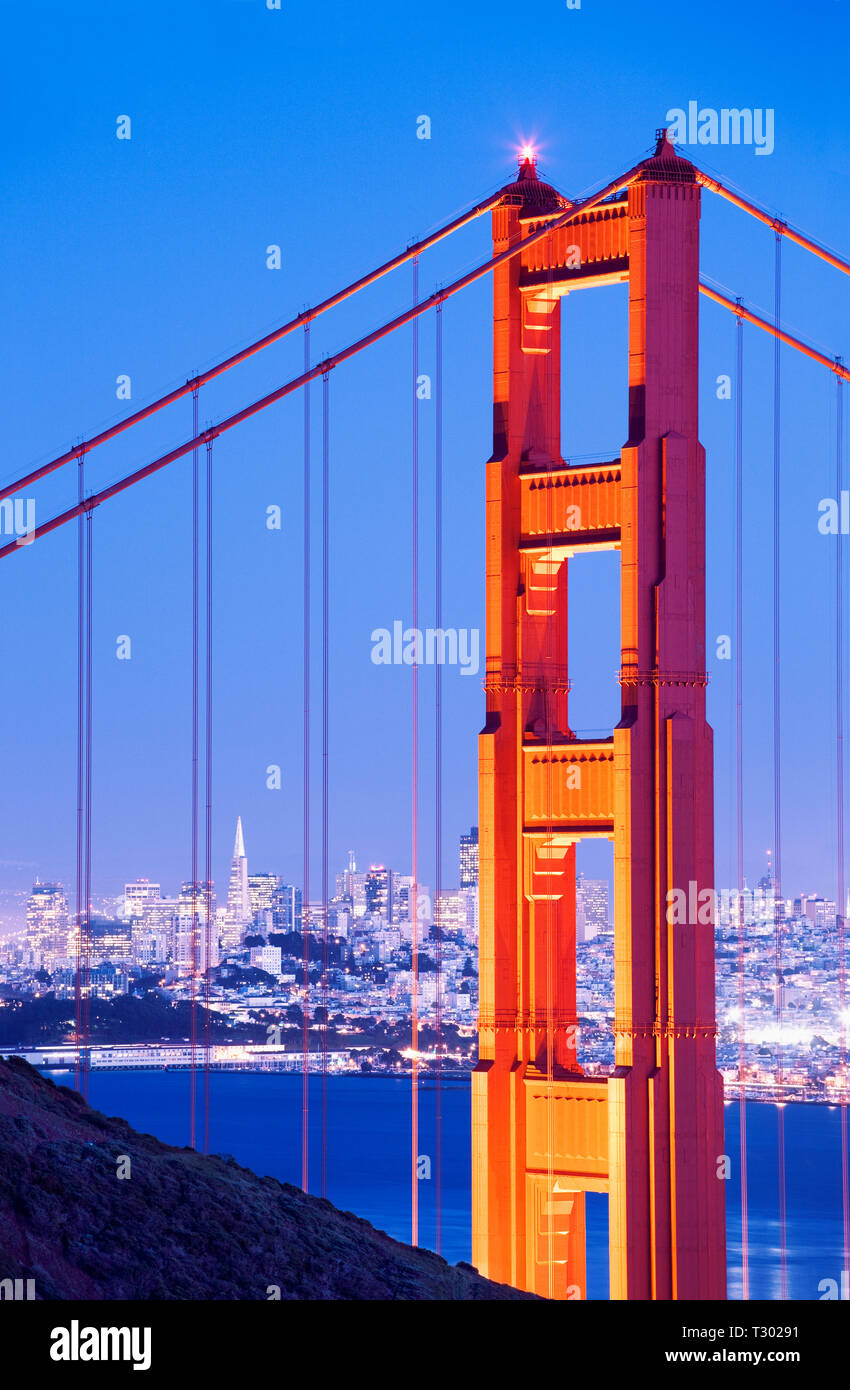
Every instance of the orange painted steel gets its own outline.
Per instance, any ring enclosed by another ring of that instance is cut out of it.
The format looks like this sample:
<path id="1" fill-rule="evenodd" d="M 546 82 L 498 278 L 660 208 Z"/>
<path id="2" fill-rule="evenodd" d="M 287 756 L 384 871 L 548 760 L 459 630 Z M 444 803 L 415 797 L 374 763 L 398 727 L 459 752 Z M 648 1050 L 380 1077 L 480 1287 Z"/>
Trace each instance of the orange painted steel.
<path id="1" fill-rule="evenodd" d="M 539 185 L 530 160 L 494 214 L 494 448 L 486 470 L 486 715 L 479 755 L 480 953 L 479 1062 L 473 1076 L 473 1262 L 489 1277 L 560 1299 L 586 1298 L 585 1192 L 608 1192 L 611 1296 L 616 1299 L 701 1299 L 726 1297 L 724 1197 L 716 1160 L 723 1151 L 722 1084 L 715 1061 L 713 929 L 666 922 L 670 890 L 713 884 L 713 773 L 711 731 L 705 721 L 704 458 L 697 431 L 699 189 L 693 168 L 663 139 L 629 184 L 627 204 L 617 204 L 617 253 L 626 248 L 629 286 L 629 437 L 617 461 L 572 469 L 560 458 L 560 303 L 574 286 L 564 247 L 551 237 L 519 260 L 505 256 L 532 236 L 557 194 Z M 568 718 L 567 589 L 569 563 L 600 547 L 621 550 L 621 720 L 609 739 L 576 739 Z M 584 1075 L 577 1050 L 575 844 L 587 835 L 613 838 L 615 869 L 615 1068 L 607 1078 Z"/>
<path id="2" fill-rule="evenodd" d="M 697 181 L 710 191 L 720 196 L 793 242 L 816 255 L 835 268 L 846 274 L 850 274 L 850 263 L 793 228 L 786 222 L 763 209 L 753 202 L 734 192 L 721 183 L 698 168 L 695 168 Z"/>
<path id="3" fill-rule="evenodd" d="M 531 834 L 537 826 L 583 837 L 590 835 L 610 837 L 614 829 L 614 781 L 615 759 L 613 741 L 571 741 L 550 746 L 527 739 L 523 747 L 523 770 L 524 792 L 523 820 L 524 834 Z"/>
<path id="4" fill-rule="evenodd" d="M 850 380 L 850 370 L 837 358 L 831 358 L 751 311 L 745 308 L 741 302 L 725 296 L 702 280 L 699 285 L 700 293 L 734 313 L 738 317 L 766 331 L 779 340 L 801 352 L 820 364 L 827 367 L 843 380 Z"/>
<path id="5" fill-rule="evenodd" d="M 521 547 L 532 549 L 546 536 L 549 546 L 556 541 L 574 549 L 619 548 L 620 509 L 620 459 L 608 463 L 574 466 L 537 473 L 524 470 L 520 475 L 521 501 Z"/>
<path id="6" fill-rule="evenodd" d="M 27 544 L 48 534 L 82 514 L 88 512 L 187 454 L 303 387 L 363 350 L 432 309 L 451 296 L 517 256 L 523 247 L 518 244 L 472 270 L 368 334 L 315 365 L 276 389 L 104 489 L 95 493 L 36 527 L 28 539 Z M 529 234 L 528 242 L 544 239 L 633 180 L 636 176 L 634 169 L 558 216 L 557 220 Z M 0 548 L 0 559 L 24 548 L 15 540 Z M 91 447 L 91 442 L 54 461 L 55 466 Z M 31 475 L 6 488 L 12 491 L 32 480 L 35 475 Z M 52 466 L 45 465 L 39 476 Z"/>
<path id="7" fill-rule="evenodd" d="M 89 439 L 51 460 L 15 482 L 0 487 L 0 500 L 44 477 L 70 461 L 108 441 L 259 352 L 282 339 L 297 328 L 304 326 L 425 251 L 489 210 L 502 195 L 497 193 L 451 221 L 312 308 L 303 311 L 289 321 L 176 388 Z"/>
<path id="8" fill-rule="evenodd" d="M 571 220 L 570 224 L 556 231 L 545 242 L 525 243 L 523 247 L 521 281 L 523 287 L 538 284 L 543 292 L 552 279 L 580 282 L 590 275 L 614 281 L 627 279 L 627 239 L 628 233 L 627 200 L 617 200 L 588 210 Z"/>
<path id="9" fill-rule="evenodd" d="M 505 196 L 502 190 L 469 211 L 316 306 L 303 312 L 282 326 L 148 405 L 13 482 L 0 487 L 0 500 L 39 480 L 68 462 L 104 443 L 285 336 L 296 328 L 307 323 L 406 262 L 497 204 Z M 492 270 L 495 263 L 487 262 L 356 343 L 322 363 L 311 373 L 306 373 L 214 428 L 214 433 L 219 433 L 303 385 L 325 370 L 398 328 Z M 635 174 L 633 169 L 582 201 L 571 206 L 550 225 L 529 236 L 526 245 L 531 245 L 572 222 L 622 188 L 628 187 Z M 164 457 L 170 461 L 198 445 L 192 442 Z M 514 255 L 522 248 L 518 247 L 509 254 Z M 198 440 L 209 437 L 208 431 Z M 8 546 L 0 554 L 8 553 Z"/>

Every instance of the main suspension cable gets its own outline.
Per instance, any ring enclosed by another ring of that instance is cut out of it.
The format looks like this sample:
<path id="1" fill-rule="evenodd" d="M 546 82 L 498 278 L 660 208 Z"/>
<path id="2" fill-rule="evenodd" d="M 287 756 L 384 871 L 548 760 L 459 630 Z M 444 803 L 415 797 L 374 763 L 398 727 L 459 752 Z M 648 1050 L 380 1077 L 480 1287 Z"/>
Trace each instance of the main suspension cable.
<path id="1" fill-rule="evenodd" d="M 711 191 L 727 200 L 740 209 L 774 229 L 778 237 L 784 237 L 819 257 L 832 266 L 850 275 L 850 263 L 811 238 L 793 228 L 785 221 L 775 216 L 751 200 L 745 198 L 695 166 L 698 182 Z"/>
<path id="2" fill-rule="evenodd" d="M 217 436 L 291 393 L 412 320 L 451 295 L 458 292 L 554 232 L 573 223 L 615 191 L 634 182 L 640 171 L 637 167 L 604 187 L 497 256 L 474 268 L 452 283 L 332 356 L 204 432 L 201 438 Z M 190 440 L 147 466 L 89 499 L 90 504 L 95 506 L 146 476 L 191 451 L 198 441 Z M 78 445 L 51 463 L 0 489 L 0 499 L 22 488 L 80 454 L 82 449 L 94 447 L 93 439 L 86 445 Z M 33 531 L 34 539 L 69 520 L 79 513 L 73 508 Z M 95 437 L 99 444 L 117 432 L 119 427 Z M 176 399 L 192 388 L 191 380 L 172 397 Z M 417 252 L 412 247 L 403 259 L 409 259 Z M 7 546 L 0 548 L 0 557 L 10 552 Z M 293 327 L 304 320 L 304 315 L 292 321 Z M 202 384 L 210 375 L 193 378 Z M 20 549 L 15 542 L 13 548 Z"/>
<path id="3" fill-rule="evenodd" d="M 314 307 L 303 311 L 279 327 L 206 370 L 191 377 L 185 383 L 71 449 L 40 466 L 12 484 L 0 486 L 0 500 L 48 475 L 74 458 L 84 449 L 88 452 L 113 438 L 271 345 L 281 340 L 299 326 L 307 324 L 439 242 L 489 210 L 504 196 L 501 189 L 418 242 L 412 243 L 403 251 Z"/>
<path id="4" fill-rule="evenodd" d="M 841 379 L 850 381 L 850 370 L 843 364 L 841 357 L 829 357 L 801 339 L 783 330 L 775 318 L 773 322 L 744 307 L 741 297 L 733 299 L 723 294 L 702 276 L 699 283 L 699 292 L 746 321 L 764 330 L 780 342 L 797 350 L 835 373 Z"/>

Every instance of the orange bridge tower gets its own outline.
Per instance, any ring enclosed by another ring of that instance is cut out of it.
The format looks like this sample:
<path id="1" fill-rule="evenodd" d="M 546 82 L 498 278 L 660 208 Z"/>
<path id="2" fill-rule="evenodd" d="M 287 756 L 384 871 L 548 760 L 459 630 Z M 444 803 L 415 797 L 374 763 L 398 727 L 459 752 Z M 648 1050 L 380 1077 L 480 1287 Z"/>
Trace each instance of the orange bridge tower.
<path id="1" fill-rule="evenodd" d="M 717 1161 L 724 1150 L 722 1088 L 715 1053 L 713 911 L 702 908 L 713 885 L 713 763 L 711 731 L 705 720 L 705 454 L 698 440 L 698 302 L 700 190 L 692 167 L 660 133 L 655 155 L 643 162 L 627 188 L 503 263 L 494 271 L 494 448 L 486 473 L 487 715 L 480 741 L 480 1059 L 473 1077 L 473 1261 L 486 1276 L 556 1298 L 585 1298 L 585 1193 L 609 1194 L 610 1296 L 616 1299 L 724 1299 L 726 1288 L 724 1197 Z M 567 466 L 560 454 L 560 299 L 571 291 L 621 282 L 629 285 L 628 439 L 617 459 L 588 466 Z M 602 548 L 621 555 L 621 719 L 610 736 L 587 741 L 574 737 L 568 719 L 567 590 L 569 562 Z M 613 839 L 615 872 L 615 1066 L 608 1078 L 584 1076 L 579 1060 L 576 1007 L 575 845 L 583 836 Z M 529 157 L 492 212 L 494 255 L 518 244 L 571 206 L 539 178 Z M 673 894 L 691 908 L 672 912 Z"/>

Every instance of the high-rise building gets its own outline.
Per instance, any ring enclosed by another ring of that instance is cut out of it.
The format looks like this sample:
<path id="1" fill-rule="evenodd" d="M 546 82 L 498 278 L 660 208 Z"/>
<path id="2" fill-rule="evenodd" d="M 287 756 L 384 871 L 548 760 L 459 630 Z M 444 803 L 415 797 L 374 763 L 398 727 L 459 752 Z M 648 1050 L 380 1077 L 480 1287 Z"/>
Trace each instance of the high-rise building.
<path id="1" fill-rule="evenodd" d="M 214 886 L 199 882 L 193 887 L 192 882 L 183 882 L 177 902 L 177 911 L 175 919 L 173 958 L 179 975 L 188 975 L 192 973 L 194 959 L 196 974 L 203 975 L 208 968 L 213 968 L 219 964 L 218 932 L 216 926 Z M 210 930 L 207 934 L 207 890 L 208 886 Z M 209 953 L 206 945 L 209 934 Z M 197 919 L 193 929 L 193 918 Z"/>
<path id="2" fill-rule="evenodd" d="M 160 898 L 143 903 L 130 920 L 132 933 L 133 955 L 136 964 L 147 967 L 157 964 L 165 965 L 173 961 L 178 917 L 180 904 L 177 898 Z"/>
<path id="3" fill-rule="evenodd" d="M 589 879 L 580 874 L 576 886 L 576 933 L 578 941 L 588 941 L 611 930 L 609 918 L 609 885 L 607 880 Z"/>
<path id="4" fill-rule="evenodd" d="M 136 964 L 145 968 L 168 964 L 173 956 L 177 900 L 160 900 L 143 910 L 142 915 L 131 919 L 133 959 Z"/>
<path id="5" fill-rule="evenodd" d="M 336 876 L 336 900 L 350 903 L 353 916 L 360 919 L 367 913 L 366 892 L 366 883 L 368 874 L 357 871 L 354 850 L 349 850 L 348 855 L 348 868 Z"/>
<path id="6" fill-rule="evenodd" d="M 479 880 L 479 839 L 478 826 L 472 826 L 468 834 L 460 835 L 459 861 L 460 871 L 459 885 L 461 889 L 468 888 L 477 888 Z"/>
<path id="7" fill-rule="evenodd" d="M 434 922 L 444 931 L 470 933 L 474 936 L 477 925 L 477 892 L 473 889 L 461 889 L 454 891 L 442 891 L 435 905 Z"/>
<path id="8" fill-rule="evenodd" d="M 336 897 L 341 898 L 353 898 L 353 881 L 356 875 L 356 869 L 355 852 L 351 849 L 348 853 L 348 866 L 346 870 L 336 876 Z"/>
<path id="9" fill-rule="evenodd" d="M 224 943 L 230 947 L 239 945 L 252 921 L 252 911 L 248 877 L 247 861 L 245 850 L 241 817 L 238 817 L 230 874 L 226 909 Z"/>
<path id="10" fill-rule="evenodd" d="M 300 933 L 302 929 L 302 890 L 292 885 L 280 884 L 273 895 L 271 906 L 272 910 L 272 928 L 277 933 Z"/>
<path id="11" fill-rule="evenodd" d="M 282 885 L 282 876 L 268 873 L 248 875 L 248 886 L 251 909 L 252 922 L 257 924 L 260 914 L 273 909 L 275 895 Z"/>
<path id="12" fill-rule="evenodd" d="M 805 902 L 804 911 L 805 918 L 819 927 L 823 927 L 833 924 L 836 919 L 836 903 L 818 896 L 816 897 L 808 897 Z"/>
<path id="13" fill-rule="evenodd" d="M 140 917 L 148 904 L 159 901 L 161 897 L 161 886 L 157 883 L 152 883 L 145 879 L 139 879 L 133 882 L 125 884 L 123 902 L 120 908 L 119 915 L 125 919 Z"/>
<path id="14" fill-rule="evenodd" d="M 132 962 L 133 949 L 132 930 L 130 922 L 117 917 L 93 916 L 89 917 L 87 934 L 88 942 L 87 956 L 89 971 L 108 963 L 113 966 L 128 965 Z"/>
<path id="15" fill-rule="evenodd" d="M 413 916 L 414 886 L 416 902 L 416 918 L 420 925 L 430 925 L 433 920 L 433 902 L 430 888 L 421 882 L 415 882 L 412 876 L 392 873 L 392 916 L 390 920 L 395 924 L 412 922 Z"/>
<path id="16" fill-rule="evenodd" d="M 366 886 L 367 874 L 363 872 L 352 872 L 347 876 L 348 890 L 347 894 L 351 899 L 354 918 L 364 917 L 367 911 L 366 898 Z"/>
<path id="17" fill-rule="evenodd" d="M 414 881 L 412 876 L 395 873 L 392 876 L 392 921 L 397 924 L 410 919 L 410 908 L 413 892 Z"/>
<path id="18" fill-rule="evenodd" d="M 370 914 L 383 917 L 390 924 L 393 920 L 393 871 L 381 865 L 372 865 L 366 875 L 365 890 L 366 911 Z"/>
<path id="19" fill-rule="evenodd" d="M 27 921 L 26 962 L 35 969 L 50 969 L 68 956 L 68 917 L 66 896 L 63 886 L 58 883 L 35 883 L 28 902 L 26 916 Z"/>
<path id="20" fill-rule="evenodd" d="M 330 909 L 328 915 L 329 933 L 333 936 L 340 937 L 347 940 L 351 934 L 352 916 L 350 908 L 346 906 L 336 906 Z"/>

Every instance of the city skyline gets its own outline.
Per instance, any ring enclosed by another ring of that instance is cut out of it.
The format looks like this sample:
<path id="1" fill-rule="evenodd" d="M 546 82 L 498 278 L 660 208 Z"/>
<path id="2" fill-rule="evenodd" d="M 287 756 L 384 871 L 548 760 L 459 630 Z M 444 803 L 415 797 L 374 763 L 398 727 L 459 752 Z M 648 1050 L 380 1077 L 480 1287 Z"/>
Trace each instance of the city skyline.
<path id="1" fill-rule="evenodd" d="M 816 885 L 810 882 L 803 886 L 795 885 L 790 892 L 785 884 L 782 901 L 791 906 L 796 900 L 825 902 L 835 911 L 835 902 Z M 771 851 L 765 851 L 765 861 L 752 875 L 744 874 L 744 894 L 751 894 L 764 886 L 770 879 Z M 68 894 L 73 894 L 73 880 L 70 883 L 58 876 L 33 878 L 30 887 L 17 890 L 17 896 L 28 893 L 39 885 L 46 888 L 58 884 Z M 579 869 L 576 882 L 604 884 L 607 891 L 606 907 L 609 915 L 613 912 L 613 884 L 610 876 L 602 880 Z M 469 863 L 469 833 L 460 834 L 457 872 L 458 887 L 471 886 L 463 883 L 464 865 Z M 115 881 L 123 884 L 125 888 L 146 886 L 161 888 L 161 879 L 150 878 L 140 873 L 135 879 L 116 872 Z M 735 897 L 738 889 L 733 884 L 718 884 L 714 890 L 717 904 Z M 248 873 L 250 890 L 250 880 L 262 877 L 277 877 L 283 883 L 283 876 L 272 869 L 265 868 Z M 121 895 L 108 892 L 93 891 L 92 902 L 106 902 L 112 897 L 116 902 Z M 349 871 L 333 870 L 337 885 L 346 872 L 350 872 L 350 858 L 356 858 L 356 851 L 348 851 Z M 369 860 L 369 870 L 385 869 L 385 863 Z M 241 835 L 244 848 L 244 830 L 241 828 L 242 816 L 237 817 L 237 836 Z M 219 881 L 223 883 L 232 876 L 232 867 L 223 873 Z M 847 892 L 845 916 L 850 916 L 850 889 Z M 321 904 L 321 895 L 312 894 L 311 905 Z M 0 908 L 0 938 L 5 929 Z M 387 871 L 398 877 L 402 872 L 395 867 Z M 190 882 L 187 877 L 179 880 L 181 886 Z M 296 873 L 296 886 L 301 891 L 300 881 Z M 449 876 L 444 865 L 443 880 Z M 216 879 L 211 880 L 215 889 Z M 232 865 L 234 856 L 228 862 Z M 477 826 L 472 829 L 477 834 Z"/>
<path id="2" fill-rule="evenodd" d="M 836 990 L 838 966 L 835 903 L 815 892 L 787 898 L 782 998 L 784 1024 L 778 1028 L 774 943 L 775 885 L 769 866 L 755 886 L 745 889 L 741 906 L 746 926 L 745 1061 L 747 1093 L 767 1099 L 783 1095 L 828 1102 L 838 1095 Z M 305 997 L 300 975 L 301 947 L 287 957 L 285 943 L 292 932 L 323 939 L 323 901 L 312 899 L 304 917 L 301 890 L 267 868 L 251 873 L 243 826 L 238 816 L 227 893 L 218 903 L 212 891 L 212 1006 L 225 1017 L 263 1016 L 271 1000 L 282 1014 L 294 1001 L 301 1008 Z M 381 863 L 357 869 L 356 852 L 350 850 L 328 901 L 328 940 L 334 945 L 326 992 L 318 963 L 311 964 L 307 1007 L 312 1014 L 324 997 L 353 1027 L 361 1016 L 384 1018 L 397 1027 L 408 1019 L 411 999 L 409 895 L 410 877 Z M 203 884 L 194 898 L 189 882 L 172 891 L 158 881 L 141 878 L 126 881 L 121 897 L 95 904 L 90 925 L 89 986 L 92 998 L 115 1000 L 153 977 L 162 996 L 191 1001 L 206 975 Z M 613 927 L 609 883 L 580 874 L 577 883 L 579 1056 L 588 1074 L 606 1075 L 613 1062 Z M 6 944 L 0 984 L 38 996 L 74 999 L 74 905 L 61 883 L 35 884 L 27 902 L 28 929 L 23 939 Z M 420 953 L 434 953 L 433 927 L 438 915 L 446 938 L 441 994 L 443 1018 L 469 1029 L 465 1053 L 455 1055 L 455 1065 L 471 1065 L 478 976 L 468 965 L 478 951 L 477 882 L 443 889 L 438 905 L 427 885 L 420 885 Z M 733 1096 L 740 1065 L 737 890 L 725 888 L 716 893 L 718 1063 Z M 421 1019 L 434 1019 L 436 978 L 426 968 L 419 976 L 417 991 Z M 457 879 L 470 875 L 470 853 L 477 845 L 477 826 L 457 837 Z M 333 1068 L 346 1072 L 365 1055 L 374 1069 L 383 1066 L 381 1050 L 334 1052 Z M 133 1066 L 134 1043 L 123 1049 L 108 1045 L 98 1065 Z M 187 1065 L 182 1053 L 167 1048 L 151 1053 L 146 1065 Z M 233 906 L 248 886 L 250 909 L 233 933 Z M 192 907 L 199 908 L 195 986 L 192 982 Z M 270 1066 L 261 1048 L 242 1066 Z M 240 1066 L 238 1044 L 229 1063 L 226 1048 L 217 1066 Z M 339 969 L 344 958 L 356 974 L 346 986 Z M 285 1048 L 278 1067 L 291 1070 L 296 1066 Z"/>

